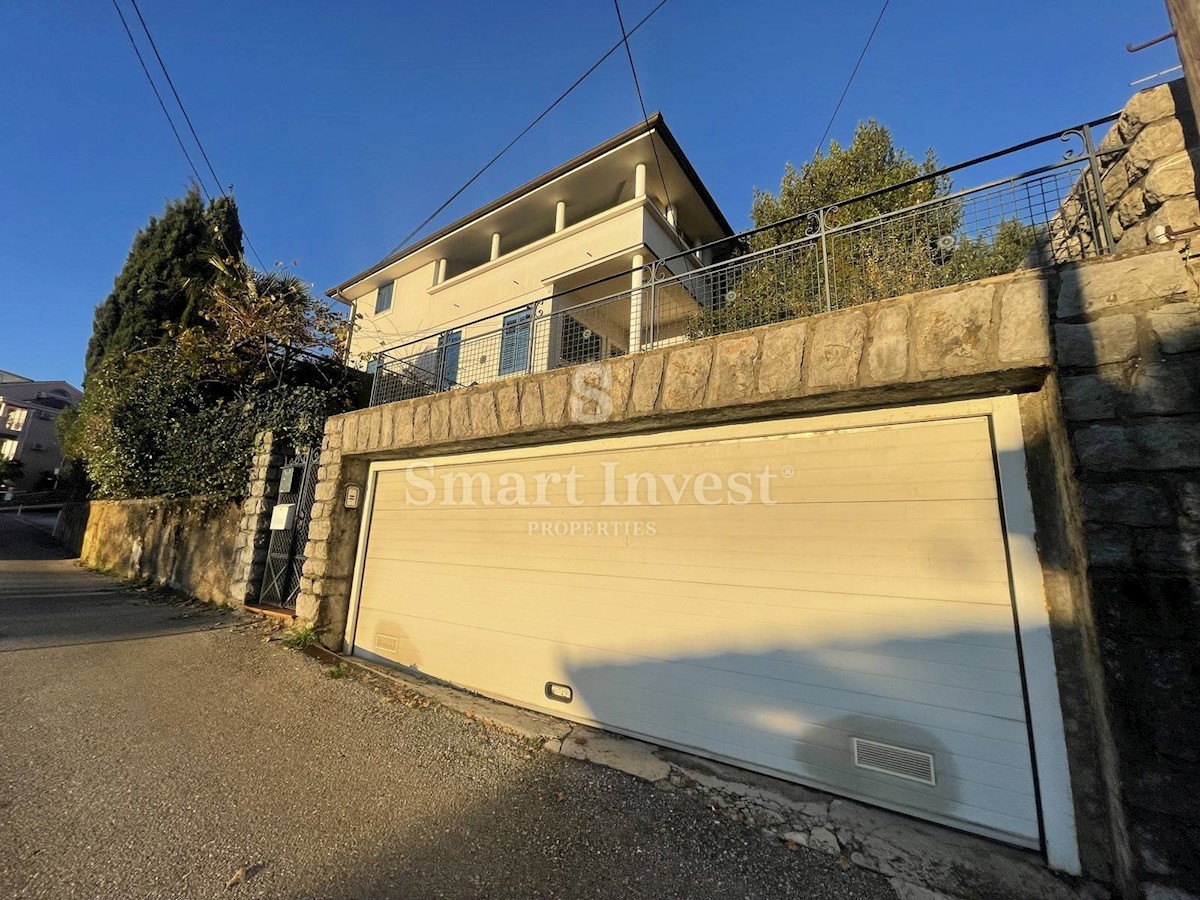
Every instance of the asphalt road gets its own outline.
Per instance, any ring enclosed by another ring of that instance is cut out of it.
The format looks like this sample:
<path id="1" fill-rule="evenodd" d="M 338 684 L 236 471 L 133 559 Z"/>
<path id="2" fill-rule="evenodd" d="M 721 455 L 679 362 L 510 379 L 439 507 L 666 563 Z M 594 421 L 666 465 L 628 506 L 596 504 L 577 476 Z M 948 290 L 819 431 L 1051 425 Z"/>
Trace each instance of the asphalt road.
<path id="1" fill-rule="evenodd" d="M 543 751 L 440 707 L 411 708 L 351 679 L 330 679 L 321 663 L 265 639 L 262 625 L 239 614 L 164 602 L 77 567 L 42 531 L 0 514 L 0 896 L 70 898 L 332 897 L 479 898 L 894 898 L 885 879 L 854 868 L 844 871 L 833 857 L 785 846 L 713 812 L 689 794 L 656 788 L 621 773 Z M 230 878 L 245 867 L 250 878 L 227 889 Z"/>

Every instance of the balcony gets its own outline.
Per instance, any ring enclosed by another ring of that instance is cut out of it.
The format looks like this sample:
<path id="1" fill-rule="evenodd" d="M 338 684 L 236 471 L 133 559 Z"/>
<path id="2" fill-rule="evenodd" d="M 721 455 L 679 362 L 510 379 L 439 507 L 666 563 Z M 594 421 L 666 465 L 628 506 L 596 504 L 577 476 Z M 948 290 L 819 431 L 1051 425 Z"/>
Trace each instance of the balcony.
<path id="1" fill-rule="evenodd" d="M 555 282 L 553 295 L 384 350 L 374 356 L 372 406 L 521 374 L 574 365 L 998 275 L 1018 269 L 1054 265 L 1111 252 L 1115 248 L 1103 176 L 1127 148 L 1094 141 L 1094 129 L 1116 120 L 1111 116 L 1045 136 L 955 166 L 690 250 L 650 261 L 631 272 L 625 267 L 578 284 Z M 954 189 L 952 178 L 969 171 L 981 180 L 974 188 Z M 900 198 L 927 197 L 924 201 L 902 206 Z M 1083 145 L 1062 152 L 1063 140 Z"/>

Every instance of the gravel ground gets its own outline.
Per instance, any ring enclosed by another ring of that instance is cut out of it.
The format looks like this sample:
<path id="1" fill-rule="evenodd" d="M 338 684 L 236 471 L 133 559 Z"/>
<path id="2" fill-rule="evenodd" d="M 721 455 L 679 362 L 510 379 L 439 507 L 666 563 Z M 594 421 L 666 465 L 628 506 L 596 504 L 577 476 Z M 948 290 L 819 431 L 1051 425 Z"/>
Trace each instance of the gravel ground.
<path id="1" fill-rule="evenodd" d="M 687 794 L 654 788 L 621 773 L 548 753 L 440 707 L 411 706 L 352 679 L 330 679 L 321 663 L 266 640 L 264 626 L 242 616 L 127 591 L 65 559 L 44 532 L 0 516 L 0 897 L 160 898 L 241 897 L 582 898 L 894 898 L 886 880 L 818 853 L 793 850 L 718 815 Z M 233 888 L 226 884 L 244 866 L 250 877 Z"/>

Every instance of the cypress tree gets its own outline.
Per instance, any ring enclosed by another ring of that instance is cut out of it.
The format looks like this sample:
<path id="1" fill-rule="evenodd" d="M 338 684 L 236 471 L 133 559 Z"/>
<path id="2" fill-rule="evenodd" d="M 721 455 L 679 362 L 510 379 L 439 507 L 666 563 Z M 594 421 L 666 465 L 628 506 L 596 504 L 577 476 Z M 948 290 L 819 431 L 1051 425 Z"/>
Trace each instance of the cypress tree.
<path id="1" fill-rule="evenodd" d="M 206 205 L 194 185 L 184 197 L 169 202 L 160 217 L 154 217 L 137 233 L 122 270 L 115 279 L 112 292 L 95 310 L 93 335 L 89 341 L 85 361 L 85 381 L 107 355 L 158 345 L 172 327 L 196 324 L 205 286 L 216 274 L 209 260 L 214 254 L 233 261 L 242 258 L 242 232 L 234 199 L 221 197 Z"/>

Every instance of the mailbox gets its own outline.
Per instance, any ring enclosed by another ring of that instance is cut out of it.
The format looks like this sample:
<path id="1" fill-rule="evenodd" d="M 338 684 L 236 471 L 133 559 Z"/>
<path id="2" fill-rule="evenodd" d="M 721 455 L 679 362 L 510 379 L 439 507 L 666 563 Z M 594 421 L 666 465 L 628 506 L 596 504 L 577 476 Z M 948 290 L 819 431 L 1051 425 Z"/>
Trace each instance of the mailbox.
<path id="1" fill-rule="evenodd" d="M 273 509 L 271 518 L 270 529 L 273 531 L 282 531 L 289 530 L 293 527 L 295 516 L 295 504 L 279 504 Z"/>

